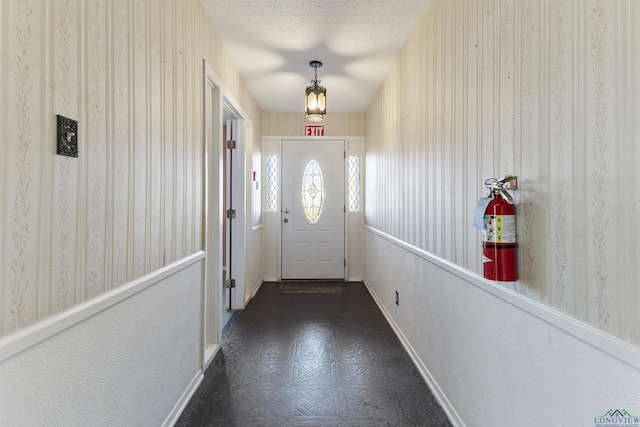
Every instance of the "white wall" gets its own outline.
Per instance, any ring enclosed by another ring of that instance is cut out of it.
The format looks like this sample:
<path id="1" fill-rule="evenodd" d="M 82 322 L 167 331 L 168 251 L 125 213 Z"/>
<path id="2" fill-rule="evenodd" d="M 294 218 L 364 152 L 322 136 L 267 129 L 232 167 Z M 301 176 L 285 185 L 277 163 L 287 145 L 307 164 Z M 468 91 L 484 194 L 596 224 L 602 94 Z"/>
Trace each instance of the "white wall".
<path id="1" fill-rule="evenodd" d="M 149 426 L 171 425 L 202 378 L 201 345 L 202 314 L 200 310 L 200 298 L 204 281 L 204 252 L 180 261 L 57 316 L 0 340 L 0 426 L 72 425 Z"/>
<path id="2" fill-rule="evenodd" d="M 638 363 L 640 339 L 640 263 L 640 228 L 634 224 L 640 213 L 640 121 L 636 120 L 640 90 L 640 3 L 636 1 L 434 0 L 387 76 L 366 114 L 366 220 L 368 227 L 364 276 L 423 365 L 430 373 L 462 423 L 469 425 L 591 425 L 594 416 L 616 407 L 640 414 Z M 476 277 L 482 272 L 480 232 L 471 225 L 477 199 L 484 195 L 483 180 L 508 174 L 517 175 L 519 189 L 513 192 L 518 215 L 519 279 L 516 284 L 496 284 L 488 295 L 486 283 Z M 440 271 L 422 258 L 442 260 L 455 268 Z M 626 349 L 631 361 L 622 362 L 609 344 Z M 552 315 L 542 321 L 530 312 L 536 308 Z M 391 301 L 397 287 L 401 287 L 399 307 Z M 394 250 L 382 236 L 387 236 L 404 250 Z M 567 331 L 559 324 L 565 321 L 578 326 Z"/>
<path id="3" fill-rule="evenodd" d="M 455 425 L 480 426 L 593 426 L 595 417 L 605 414 L 609 409 L 626 409 L 633 415 L 640 415 L 640 351 L 635 347 L 516 293 L 382 233 L 369 229 L 366 234 L 367 285 L 392 324 Z M 394 304 L 395 291 L 399 291 L 399 305 Z"/>

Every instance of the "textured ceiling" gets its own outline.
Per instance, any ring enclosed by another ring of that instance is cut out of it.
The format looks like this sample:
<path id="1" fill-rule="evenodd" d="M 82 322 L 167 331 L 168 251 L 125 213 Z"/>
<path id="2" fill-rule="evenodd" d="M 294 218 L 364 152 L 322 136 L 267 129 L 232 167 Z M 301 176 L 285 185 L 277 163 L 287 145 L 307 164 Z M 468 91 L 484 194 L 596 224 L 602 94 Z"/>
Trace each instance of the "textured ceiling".
<path id="1" fill-rule="evenodd" d="M 304 91 L 313 78 L 314 69 L 309 66 L 310 60 L 320 60 L 324 65 L 318 69 L 318 78 L 327 90 L 327 112 L 365 112 L 400 51 L 423 16 L 431 0 L 200 0 L 249 89 L 263 111 L 284 112 L 300 112 L 304 106 Z"/>

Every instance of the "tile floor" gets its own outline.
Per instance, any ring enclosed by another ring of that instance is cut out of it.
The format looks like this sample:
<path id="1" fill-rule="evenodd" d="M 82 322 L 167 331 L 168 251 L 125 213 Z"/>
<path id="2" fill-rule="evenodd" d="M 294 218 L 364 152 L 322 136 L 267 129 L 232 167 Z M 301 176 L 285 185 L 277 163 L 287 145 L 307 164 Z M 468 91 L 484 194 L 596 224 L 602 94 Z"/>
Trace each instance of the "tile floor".
<path id="1" fill-rule="evenodd" d="M 430 392 L 426 384 L 362 282 L 341 284 L 337 293 L 294 293 L 279 291 L 279 283 L 264 283 L 245 310 L 238 314 L 223 341 L 222 347 L 205 374 L 205 378 L 178 421 L 178 426 L 450 426 L 446 416 Z"/>

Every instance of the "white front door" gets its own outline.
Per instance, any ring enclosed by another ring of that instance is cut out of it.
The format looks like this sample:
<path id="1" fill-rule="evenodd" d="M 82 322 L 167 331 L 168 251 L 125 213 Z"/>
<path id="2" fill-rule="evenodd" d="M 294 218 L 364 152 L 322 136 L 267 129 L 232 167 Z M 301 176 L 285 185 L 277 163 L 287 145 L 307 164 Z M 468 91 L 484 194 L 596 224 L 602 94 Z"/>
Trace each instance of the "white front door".
<path id="1" fill-rule="evenodd" d="M 344 231 L 344 141 L 334 140 L 284 140 L 282 147 L 282 279 L 345 279 Z"/>

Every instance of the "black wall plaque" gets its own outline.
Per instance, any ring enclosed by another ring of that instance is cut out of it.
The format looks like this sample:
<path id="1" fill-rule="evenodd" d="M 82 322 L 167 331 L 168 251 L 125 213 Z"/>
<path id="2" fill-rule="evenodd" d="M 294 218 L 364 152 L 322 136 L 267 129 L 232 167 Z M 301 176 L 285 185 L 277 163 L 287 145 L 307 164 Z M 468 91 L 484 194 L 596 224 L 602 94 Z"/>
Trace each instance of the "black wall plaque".
<path id="1" fill-rule="evenodd" d="M 78 157 L 77 132 L 77 121 L 63 116 L 57 115 L 57 154 L 73 157 Z"/>

